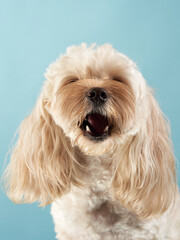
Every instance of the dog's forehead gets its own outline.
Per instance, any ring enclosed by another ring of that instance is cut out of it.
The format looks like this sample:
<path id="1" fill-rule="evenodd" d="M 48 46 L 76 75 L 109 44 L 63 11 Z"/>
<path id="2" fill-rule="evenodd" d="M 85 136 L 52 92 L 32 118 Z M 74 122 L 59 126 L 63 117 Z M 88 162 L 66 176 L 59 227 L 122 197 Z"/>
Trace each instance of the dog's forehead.
<path id="1" fill-rule="evenodd" d="M 106 65 L 108 63 L 113 61 L 116 65 L 119 64 L 135 65 L 131 59 L 130 59 L 125 55 L 121 53 L 120 53 L 116 50 L 109 44 L 105 44 L 101 46 L 97 46 L 94 44 L 88 47 L 87 46 L 86 44 L 83 44 L 79 46 L 73 46 L 68 48 L 65 55 L 63 57 L 62 55 L 62 60 L 71 61 L 77 60 L 77 63 L 83 61 L 84 65 L 88 64 L 88 66 L 91 62 L 97 66 L 102 67 Z"/>
<path id="2" fill-rule="evenodd" d="M 92 46 L 88 47 L 86 46 L 88 45 L 73 46 L 67 49 L 67 53 L 61 56 L 59 60 L 60 60 L 59 70 L 61 69 L 64 74 L 66 73 L 66 76 L 74 76 L 77 78 L 94 77 L 101 78 L 108 77 L 113 77 L 121 75 L 126 71 L 130 72 L 133 68 L 137 68 L 136 67 L 135 63 L 123 54 L 116 51 L 111 45 L 107 44 L 99 47 Z"/>
<path id="3" fill-rule="evenodd" d="M 60 56 L 60 58 L 50 65 L 45 74 L 46 78 L 51 81 L 53 80 L 53 84 L 56 85 L 63 84 L 67 79 L 71 80 L 77 79 L 92 78 L 101 79 L 106 78 L 123 77 L 127 79 L 130 83 L 137 97 L 143 93 L 146 85 L 144 80 L 141 74 L 138 70 L 136 65 L 133 61 L 123 54 L 114 49 L 110 44 L 106 44 L 98 47 L 97 48 L 95 44 L 88 47 L 86 44 L 82 44 L 79 46 L 73 46 L 68 48 L 66 54 Z"/>

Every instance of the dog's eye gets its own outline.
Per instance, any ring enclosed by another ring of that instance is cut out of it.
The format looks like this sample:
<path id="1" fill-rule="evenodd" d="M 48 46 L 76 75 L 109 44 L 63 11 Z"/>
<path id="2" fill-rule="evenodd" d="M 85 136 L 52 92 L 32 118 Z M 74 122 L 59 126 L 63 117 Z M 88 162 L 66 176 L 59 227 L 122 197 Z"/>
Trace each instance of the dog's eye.
<path id="1" fill-rule="evenodd" d="M 66 84 L 67 85 L 78 81 L 78 79 L 70 79 L 72 80 L 68 80 Z"/>
<path id="2" fill-rule="evenodd" d="M 122 83 L 122 80 L 118 77 L 113 77 L 112 80 L 117 81 Z"/>

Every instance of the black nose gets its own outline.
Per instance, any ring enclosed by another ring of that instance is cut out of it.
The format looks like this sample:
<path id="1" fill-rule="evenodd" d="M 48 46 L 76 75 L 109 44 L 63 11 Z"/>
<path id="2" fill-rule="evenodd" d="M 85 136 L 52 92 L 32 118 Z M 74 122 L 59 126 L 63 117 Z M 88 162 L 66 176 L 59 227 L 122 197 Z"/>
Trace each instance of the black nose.
<path id="1" fill-rule="evenodd" d="M 92 88 L 88 91 L 87 96 L 92 102 L 96 104 L 100 104 L 104 103 L 107 99 L 108 98 L 107 93 L 105 89 L 96 87 L 97 88 Z"/>

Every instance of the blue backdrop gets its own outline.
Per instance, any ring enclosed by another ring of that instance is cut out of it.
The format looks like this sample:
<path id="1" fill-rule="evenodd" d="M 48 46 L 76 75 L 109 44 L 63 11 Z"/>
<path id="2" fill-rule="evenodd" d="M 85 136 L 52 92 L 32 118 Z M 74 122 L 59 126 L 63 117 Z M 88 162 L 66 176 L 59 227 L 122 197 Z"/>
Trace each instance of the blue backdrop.
<path id="1" fill-rule="evenodd" d="M 79 44 L 82 42 L 102 44 L 107 42 L 112 44 L 115 48 L 129 56 L 136 62 L 147 81 L 156 91 L 157 98 L 161 107 L 170 120 L 172 129 L 172 134 L 175 150 L 176 158 L 180 158 L 180 150 L 179 146 L 180 142 L 180 102 L 179 98 L 180 86 L 180 64 L 179 60 L 180 52 L 180 0 L 160 0 L 71 0 L 0 0 L 0 167 L 0 174 L 2 174 L 4 159 L 15 131 L 20 123 L 28 113 L 32 110 L 43 83 L 44 79 L 44 72 L 48 65 L 58 57 L 60 53 L 65 52 L 66 47 L 73 44 Z M 37 204 L 29 205 L 14 205 L 6 196 L 0 189 L 0 240 L 25 240 L 42 239 L 44 240 L 55 239 L 53 223 L 49 211 L 49 207 L 42 209 L 37 207 Z"/>

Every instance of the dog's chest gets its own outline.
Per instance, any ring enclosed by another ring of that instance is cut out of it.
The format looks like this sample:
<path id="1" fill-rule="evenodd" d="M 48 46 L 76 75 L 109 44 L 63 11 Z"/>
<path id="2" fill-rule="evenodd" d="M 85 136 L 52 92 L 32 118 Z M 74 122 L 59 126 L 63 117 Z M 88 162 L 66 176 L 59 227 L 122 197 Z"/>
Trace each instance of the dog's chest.
<path id="1" fill-rule="evenodd" d="M 149 227 L 146 228 L 133 214 L 129 212 L 118 202 L 114 200 L 111 195 L 110 186 L 111 177 L 108 160 L 102 164 L 103 159 L 93 159 L 88 168 L 87 174 L 83 176 L 87 186 L 86 188 L 80 188 L 72 187 L 71 191 L 67 194 L 53 202 L 51 211 L 55 224 L 55 231 L 61 235 L 64 234 L 64 239 L 95 240 L 107 240 L 111 239 L 130 240 L 138 239 L 138 238 L 147 236 L 149 237 L 143 239 L 154 239 L 156 229 L 151 227 L 151 231 L 148 231 Z"/>

